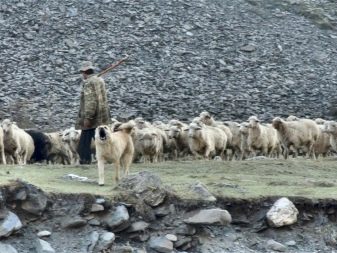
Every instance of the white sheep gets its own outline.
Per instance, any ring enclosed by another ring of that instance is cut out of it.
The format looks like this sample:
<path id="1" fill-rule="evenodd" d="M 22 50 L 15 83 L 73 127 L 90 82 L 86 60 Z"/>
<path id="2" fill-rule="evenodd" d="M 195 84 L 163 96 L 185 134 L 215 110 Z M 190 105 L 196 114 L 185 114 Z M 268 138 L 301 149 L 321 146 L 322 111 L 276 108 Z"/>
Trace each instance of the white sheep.
<path id="1" fill-rule="evenodd" d="M 313 120 L 307 119 L 300 119 L 296 121 L 291 121 L 289 122 L 285 121 L 278 117 L 275 117 L 272 122 L 273 127 L 278 131 L 279 137 L 280 140 L 284 149 L 284 156 L 286 160 L 288 158 L 289 150 L 293 149 L 296 152 L 301 149 L 308 154 L 309 157 L 316 159 L 314 145 L 318 138 L 319 132 L 320 131 L 317 124 Z"/>
<path id="2" fill-rule="evenodd" d="M 227 145 L 226 149 L 230 150 L 231 152 L 230 156 L 228 156 L 227 152 L 225 153 L 226 159 L 230 159 L 231 160 L 235 151 L 232 144 L 233 135 L 230 128 L 221 122 L 219 121 L 215 121 L 213 117 L 211 116 L 209 112 L 203 111 L 205 112 L 200 113 L 199 117 L 197 118 L 194 119 L 194 123 L 195 122 L 199 119 L 198 118 L 200 119 L 200 121 L 209 126 L 217 127 L 224 131 L 227 137 Z"/>
<path id="3" fill-rule="evenodd" d="M 70 162 L 72 164 L 79 164 L 80 160 L 80 158 L 78 152 L 78 148 L 81 132 L 81 130 L 77 130 L 73 127 L 67 129 L 62 132 L 62 140 L 66 148 L 66 150 L 69 150 Z"/>
<path id="4" fill-rule="evenodd" d="M 271 157 L 271 154 L 275 152 L 279 147 L 279 143 L 280 143 L 277 132 L 275 129 L 270 126 L 260 124 L 260 120 L 255 116 L 251 116 L 248 120 L 249 121 L 247 142 L 248 148 L 251 152 L 255 151 L 261 151 L 261 154 L 267 157 Z"/>
<path id="5" fill-rule="evenodd" d="M 0 154 L 1 162 L 2 164 L 6 164 L 5 152 L 4 141 L 4 132 L 1 126 L 0 128 Z"/>
<path id="6" fill-rule="evenodd" d="M 244 122 L 242 123 L 241 123 L 239 128 L 240 138 L 240 155 L 239 160 L 242 160 L 248 158 L 250 155 L 251 151 L 249 148 L 247 143 L 249 131 L 249 124 L 248 122 Z"/>
<path id="7" fill-rule="evenodd" d="M 30 159 L 33 153 L 35 148 L 34 146 L 34 142 L 31 136 L 22 129 L 18 127 L 15 123 L 8 119 L 2 121 L 1 125 L 3 129 L 4 133 L 4 145 L 6 154 L 13 163 L 25 165 Z"/>
<path id="8" fill-rule="evenodd" d="M 324 131 L 324 126 L 325 120 L 324 123 L 319 125 L 319 134 L 316 143 L 315 141 L 314 148 L 316 157 L 319 157 L 317 156 L 321 155 L 324 157 L 326 157 L 330 152 L 332 148 L 332 146 L 330 142 L 330 134 Z M 315 122 L 317 122 L 316 119 Z"/>
<path id="9" fill-rule="evenodd" d="M 232 150 L 232 157 L 230 157 L 230 159 L 231 161 L 234 155 L 236 157 L 236 159 L 240 159 L 241 155 L 241 140 L 240 125 L 239 123 L 231 121 L 225 121 L 224 124 L 225 125 L 229 128 L 232 134 L 232 138 L 231 140 L 230 147 Z"/>
<path id="10" fill-rule="evenodd" d="M 161 154 L 163 150 L 163 138 L 161 134 L 156 128 L 152 127 L 146 127 L 142 129 L 137 129 L 132 135 L 134 144 L 135 152 L 135 156 L 139 155 L 138 154 L 142 155 L 144 162 L 151 162 L 155 163 L 159 161 Z"/>
<path id="11" fill-rule="evenodd" d="M 226 148 L 227 142 L 227 137 L 225 133 L 220 129 L 216 127 L 208 126 L 201 122 L 197 123 L 192 122 L 189 126 L 188 137 L 189 135 L 189 146 L 191 151 L 195 156 L 202 155 L 205 159 L 209 159 L 211 155 L 220 155 L 223 160 L 224 154 Z"/>
<path id="12" fill-rule="evenodd" d="M 168 137 L 170 140 L 174 140 L 176 144 L 177 154 L 178 157 L 181 157 L 186 155 L 190 153 L 189 143 L 188 132 L 188 126 L 183 124 L 179 124 L 175 125 L 169 125 L 168 133 Z"/>
<path id="13" fill-rule="evenodd" d="M 50 146 L 48 148 L 48 152 L 47 163 L 52 162 L 50 163 L 55 163 L 70 164 L 71 151 L 70 150 L 64 143 L 62 140 L 62 132 L 54 132 L 50 133 L 45 133 L 49 139 Z"/>
<path id="14" fill-rule="evenodd" d="M 322 130 L 323 132 L 328 134 L 329 136 L 329 142 L 330 144 L 332 149 L 336 152 L 337 152 L 337 122 L 333 121 L 326 121 L 324 124 L 323 130 Z"/>

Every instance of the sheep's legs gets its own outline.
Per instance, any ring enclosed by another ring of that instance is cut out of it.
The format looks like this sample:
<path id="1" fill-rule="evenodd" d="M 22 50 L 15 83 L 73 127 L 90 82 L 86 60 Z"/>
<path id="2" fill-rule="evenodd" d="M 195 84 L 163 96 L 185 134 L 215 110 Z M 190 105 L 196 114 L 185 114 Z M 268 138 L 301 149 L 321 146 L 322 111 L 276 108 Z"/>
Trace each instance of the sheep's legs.
<path id="1" fill-rule="evenodd" d="M 97 165 L 98 163 L 98 178 L 99 176 L 98 184 L 101 186 L 105 185 L 104 184 L 104 160 L 99 159 Z"/>
<path id="2" fill-rule="evenodd" d="M 1 154 L 2 162 L 5 166 L 6 165 L 6 161 L 4 149 L 4 146 L 2 146 L 1 150 Z"/>

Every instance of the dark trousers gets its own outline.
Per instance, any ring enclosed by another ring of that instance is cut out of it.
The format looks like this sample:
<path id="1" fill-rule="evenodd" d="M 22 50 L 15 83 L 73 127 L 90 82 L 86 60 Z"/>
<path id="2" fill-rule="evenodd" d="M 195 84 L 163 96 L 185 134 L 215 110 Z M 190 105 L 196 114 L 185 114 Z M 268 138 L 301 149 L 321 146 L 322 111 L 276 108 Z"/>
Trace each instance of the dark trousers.
<path id="1" fill-rule="evenodd" d="M 78 151 L 80 158 L 80 164 L 90 164 L 91 162 L 91 153 L 92 155 L 91 149 L 91 145 L 92 139 L 94 139 L 95 132 L 95 128 L 91 129 L 82 130 L 80 138 L 78 147 Z"/>

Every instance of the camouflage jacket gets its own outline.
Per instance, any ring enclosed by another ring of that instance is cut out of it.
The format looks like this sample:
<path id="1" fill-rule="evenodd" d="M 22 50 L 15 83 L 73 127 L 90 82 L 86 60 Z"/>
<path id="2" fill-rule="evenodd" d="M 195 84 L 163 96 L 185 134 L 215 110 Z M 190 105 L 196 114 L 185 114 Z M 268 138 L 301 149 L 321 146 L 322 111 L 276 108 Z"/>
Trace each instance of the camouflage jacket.
<path id="1" fill-rule="evenodd" d="M 110 121 L 110 113 L 107 98 L 105 83 L 103 79 L 94 75 L 90 75 L 88 78 L 82 81 L 82 89 L 80 99 L 80 107 L 76 124 L 76 129 L 84 129 L 84 119 L 89 119 L 91 124 L 91 128 L 95 128 L 100 125 L 104 124 L 108 124 Z"/>

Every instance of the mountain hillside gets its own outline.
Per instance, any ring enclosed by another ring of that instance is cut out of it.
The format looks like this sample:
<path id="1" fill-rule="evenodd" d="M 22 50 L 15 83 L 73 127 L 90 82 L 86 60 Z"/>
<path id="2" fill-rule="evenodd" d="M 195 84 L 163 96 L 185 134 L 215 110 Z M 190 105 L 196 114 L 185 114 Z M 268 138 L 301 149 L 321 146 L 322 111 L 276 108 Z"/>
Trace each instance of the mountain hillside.
<path id="1" fill-rule="evenodd" d="M 111 115 L 121 120 L 141 116 L 149 120 L 164 120 L 174 118 L 189 120 L 204 110 L 211 112 L 218 120 L 245 120 L 253 114 L 268 122 L 275 116 L 285 116 L 291 114 L 299 116 L 334 118 L 336 99 L 337 54 L 336 7 L 334 1 L 266 0 L 175 0 L 170 1 L 102 0 L 71 0 L 65 1 L 9 0 L 0 4 L 0 64 L 2 72 L 0 76 L 0 90 L 1 118 L 11 117 L 23 127 L 31 127 L 45 129 L 61 129 L 74 124 L 79 104 L 80 85 L 79 64 L 85 60 L 92 60 L 100 70 L 128 54 L 130 59 L 104 77 L 108 86 Z"/>

